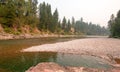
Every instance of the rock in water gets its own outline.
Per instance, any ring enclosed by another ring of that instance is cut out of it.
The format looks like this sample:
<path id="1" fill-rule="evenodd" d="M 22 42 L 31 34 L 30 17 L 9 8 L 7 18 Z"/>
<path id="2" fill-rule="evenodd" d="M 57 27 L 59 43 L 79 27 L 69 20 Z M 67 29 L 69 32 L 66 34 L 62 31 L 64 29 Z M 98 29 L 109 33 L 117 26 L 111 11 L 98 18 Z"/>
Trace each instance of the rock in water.
<path id="1" fill-rule="evenodd" d="M 64 67 L 52 62 L 47 62 L 45 63 L 40 63 L 34 67 L 29 68 L 26 72 L 120 72 L 120 69 L 115 69 L 117 68 L 108 70 L 96 69 L 91 68 L 77 67 Z"/>
<path id="2" fill-rule="evenodd" d="M 37 66 L 33 67 L 32 67 L 25 72 L 67 72 L 69 71 L 65 71 L 67 70 L 63 67 L 55 63 L 50 62 L 48 63 L 39 63 Z"/>

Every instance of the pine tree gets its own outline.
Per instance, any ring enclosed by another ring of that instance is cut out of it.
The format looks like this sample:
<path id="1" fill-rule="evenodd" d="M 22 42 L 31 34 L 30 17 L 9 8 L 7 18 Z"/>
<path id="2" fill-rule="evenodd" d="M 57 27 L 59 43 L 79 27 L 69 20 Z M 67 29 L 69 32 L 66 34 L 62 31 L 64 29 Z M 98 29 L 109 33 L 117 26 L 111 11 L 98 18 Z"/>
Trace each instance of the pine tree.
<path id="1" fill-rule="evenodd" d="M 46 29 L 46 22 L 45 22 L 47 17 L 46 6 L 45 2 L 44 2 L 40 4 L 39 7 L 39 14 L 40 18 L 39 16 L 40 20 L 40 24 L 38 26 L 39 30 L 41 30 L 41 31 Z"/>
<path id="2" fill-rule="evenodd" d="M 110 19 L 108 23 L 109 28 L 111 33 L 110 36 L 111 37 L 120 37 L 120 9 L 117 14 L 117 17 L 115 19 L 113 14 L 112 14 Z"/>
<path id="3" fill-rule="evenodd" d="M 53 27 L 52 29 L 53 25 L 53 22 L 52 24 L 53 20 L 53 19 L 51 11 L 51 5 L 47 4 L 44 2 L 40 4 L 39 9 L 39 14 L 40 18 L 39 16 L 40 20 L 40 23 L 38 28 L 41 30 L 53 31 Z"/>
<path id="4" fill-rule="evenodd" d="M 29 0 L 25 3 L 25 7 L 24 14 L 26 20 L 26 24 L 30 25 L 30 26 L 34 27 L 38 24 L 37 11 L 37 4 L 38 4 L 37 0 Z"/>
<path id="5" fill-rule="evenodd" d="M 20 27 L 24 25 L 26 20 L 25 19 L 25 13 L 26 7 L 25 9 L 26 4 L 25 6 L 25 0 L 13 0 L 14 2 L 15 10 L 16 16 L 14 22 L 14 27 Z"/>
<path id="6" fill-rule="evenodd" d="M 73 16 L 72 18 L 72 28 L 74 28 L 75 24 L 75 20 Z"/>
<path id="7" fill-rule="evenodd" d="M 66 27 L 66 22 L 67 22 L 65 17 L 64 16 L 62 23 L 62 30 L 65 31 Z"/>
<path id="8" fill-rule="evenodd" d="M 112 27 L 114 28 L 113 35 L 115 37 L 120 37 L 120 9 L 117 14 L 117 16 L 115 20 L 115 25 Z"/>
<path id="9" fill-rule="evenodd" d="M 37 0 L 4 0 L 4 1 L 2 0 L 0 3 L 0 22 L 4 28 L 5 27 L 7 29 L 11 28 L 15 29 L 15 32 L 18 28 L 21 29 L 19 28 L 26 25 L 35 26 L 37 24 L 38 20 L 38 18 L 36 16 L 37 11 L 36 13 L 37 9 Z"/>
<path id="10" fill-rule="evenodd" d="M 12 27 L 12 25 L 14 21 L 15 13 L 15 9 L 14 2 L 10 0 L 5 1 L 3 3 L 3 0 L 1 4 L 0 2 L 0 23 L 5 27 Z"/>
<path id="11" fill-rule="evenodd" d="M 47 13 L 46 24 L 47 28 L 46 26 L 47 30 L 47 31 L 54 32 L 54 27 L 52 14 L 51 7 L 51 5 L 47 4 L 46 8 L 48 9 L 46 9 Z"/>
<path id="12" fill-rule="evenodd" d="M 58 19 L 59 19 L 58 15 L 59 17 L 58 13 L 57 8 L 53 14 L 53 31 L 54 33 L 57 29 L 59 25 L 58 24 Z"/>
<path id="13" fill-rule="evenodd" d="M 67 32 L 70 33 L 71 29 L 71 25 L 70 20 L 68 20 L 67 27 Z"/>
<path id="14" fill-rule="evenodd" d="M 110 19 L 108 23 L 108 26 L 111 33 L 110 36 L 111 38 L 113 36 L 114 28 L 113 28 L 115 24 L 115 18 L 113 14 L 112 14 Z"/>

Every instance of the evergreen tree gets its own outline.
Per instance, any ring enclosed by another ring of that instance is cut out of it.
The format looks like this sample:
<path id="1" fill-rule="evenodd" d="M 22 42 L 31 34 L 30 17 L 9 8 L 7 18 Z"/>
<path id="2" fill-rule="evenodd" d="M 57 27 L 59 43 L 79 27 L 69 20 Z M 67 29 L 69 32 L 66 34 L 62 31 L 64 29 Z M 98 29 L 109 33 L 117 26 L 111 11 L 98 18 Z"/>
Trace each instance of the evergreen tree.
<path id="1" fill-rule="evenodd" d="M 38 21 L 38 18 L 36 16 L 37 11 L 36 13 L 37 9 L 37 0 L 4 0 L 4 1 L 2 0 L 0 3 L 0 23 L 1 23 L 3 27 L 8 29 L 11 28 L 15 29 L 15 31 L 19 28 L 20 30 L 20 27 L 27 25 L 33 26 L 32 27 L 36 25 Z"/>
<path id="2" fill-rule="evenodd" d="M 113 25 L 113 36 L 116 37 L 120 37 L 120 9 L 117 14 L 117 16 L 115 20 L 115 25 Z"/>
<path id="3" fill-rule="evenodd" d="M 75 25 L 75 20 L 73 16 L 72 18 L 72 25 L 73 29 Z"/>
<path id="4" fill-rule="evenodd" d="M 108 23 L 109 28 L 111 33 L 110 36 L 113 37 L 120 37 L 120 9 L 117 14 L 117 17 L 115 18 L 114 19 L 114 15 L 111 15 L 111 17 Z"/>
<path id="5" fill-rule="evenodd" d="M 16 15 L 15 13 L 16 17 L 15 18 L 13 27 L 18 28 L 19 26 L 19 28 L 24 25 L 26 20 L 25 19 L 25 9 L 26 11 L 25 6 L 25 0 L 12 0 L 14 1 L 15 11 Z"/>
<path id="6" fill-rule="evenodd" d="M 58 21 L 58 25 L 57 28 L 62 29 L 61 22 L 62 21 Z"/>
<path id="7" fill-rule="evenodd" d="M 71 30 L 71 25 L 70 20 L 68 20 L 67 27 L 66 29 L 69 34 Z"/>
<path id="8" fill-rule="evenodd" d="M 52 13 L 51 9 L 51 5 L 47 4 L 47 10 L 46 8 L 47 12 L 47 16 L 46 20 L 47 30 L 51 32 L 54 32 L 55 27 L 54 26 Z"/>
<path id="9" fill-rule="evenodd" d="M 46 30 L 49 31 L 47 30 L 52 31 L 53 30 L 52 25 L 53 27 L 52 21 L 53 23 L 53 19 L 51 11 L 51 5 L 47 4 L 44 2 L 40 4 L 39 9 L 39 14 L 40 18 L 39 16 L 40 20 L 40 23 L 38 28 L 41 30 Z"/>
<path id="10" fill-rule="evenodd" d="M 38 22 L 38 20 L 36 16 L 37 12 L 37 2 L 38 4 L 37 0 L 28 0 L 25 4 L 25 8 L 24 13 L 26 21 L 26 23 L 32 26 L 36 26 L 36 25 Z"/>
<path id="11" fill-rule="evenodd" d="M 88 23 L 83 21 L 83 18 L 80 19 L 82 20 L 76 21 L 75 27 L 77 35 L 78 34 L 82 34 L 80 33 L 87 35 L 107 35 L 108 34 L 108 30 L 104 27 L 99 26 L 101 25 L 92 24 L 91 21 L 88 25 Z"/>
<path id="12" fill-rule="evenodd" d="M 98 26 L 100 25 L 91 24 L 93 23 L 89 24 L 88 23 L 83 21 L 83 18 L 80 19 L 82 20 L 76 21 L 75 21 L 74 17 L 72 17 L 72 21 L 68 20 L 68 22 L 65 17 L 63 19 L 61 23 L 59 20 L 59 16 L 57 8 L 52 14 L 51 7 L 51 5 L 47 3 L 47 4 L 44 2 L 39 5 L 39 17 L 37 17 L 37 4 L 38 4 L 37 0 L 0 0 L 0 24 L 5 28 L 5 31 L 9 32 L 6 29 L 10 29 L 9 28 L 15 31 L 23 32 L 22 29 L 27 29 L 27 28 L 31 30 L 32 32 L 32 28 L 36 28 L 36 26 L 42 31 L 49 31 L 53 33 L 59 32 L 60 33 L 70 33 L 74 28 L 77 33 L 90 34 L 103 34 L 104 30 L 105 31 L 107 30 L 103 27 Z M 112 16 L 111 20 L 109 22 L 109 27 L 112 33 L 110 34 L 113 36 L 120 36 L 119 34 L 120 18 L 120 11 L 119 11 L 116 18 L 115 18 Z"/>
<path id="13" fill-rule="evenodd" d="M 65 31 L 66 27 L 66 22 L 67 22 L 65 17 L 64 16 L 62 23 L 62 30 Z"/>
<path id="14" fill-rule="evenodd" d="M 110 19 L 108 23 L 108 26 L 111 33 L 110 36 L 111 38 L 113 36 L 114 28 L 113 28 L 115 24 L 115 18 L 113 14 L 112 14 Z"/>
<path id="15" fill-rule="evenodd" d="M 1 1 L 0 4 L 0 23 L 5 27 L 12 27 L 13 21 L 14 23 L 15 13 L 15 9 L 14 2 L 10 0 L 6 0 L 8 1 Z"/>
<path id="16" fill-rule="evenodd" d="M 75 29 L 76 31 L 75 26 L 75 21 L 74 17 L 72 17 L 72 21 L 71 28 L 72 33 L 75 33 Z"/>
<path id="17" fill-rule="evenodd" d="M 58 23 L 59 25 L 58 21 L 59 17 L 57 9 L 56 9 L 54 13 L 53 14 L 53 32 L 55 32 L 55 29 L 56 31 L 59 26 Z"/>
<path id="18" fill-rule="evenodd" d="M 45 19 L 46 15 L 45 4 L 46 6 L 45 2 L 44 2 L 40 4 L 39 7 L 39 18 L 40 24 L 38 26 L 39 30 L 41 30 L 41 31 L 45 29 Z"/>

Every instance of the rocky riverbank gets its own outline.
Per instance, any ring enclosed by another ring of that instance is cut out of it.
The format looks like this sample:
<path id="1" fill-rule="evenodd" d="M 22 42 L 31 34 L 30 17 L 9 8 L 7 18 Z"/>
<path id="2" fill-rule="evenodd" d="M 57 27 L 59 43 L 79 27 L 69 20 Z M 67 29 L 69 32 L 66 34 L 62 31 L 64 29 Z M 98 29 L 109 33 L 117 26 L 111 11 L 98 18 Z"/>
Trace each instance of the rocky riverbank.
<path id="1" fill-rule="evenodd" d="M 19 34 L 21 35 L 8 34 L 4 33 L 6 34 L 2 33 L 0 35 L 0 40 L 15 39 L 23 39 L 30 38 L 34 38 L 47 37 L 57 37 L 59 35 L 53 35 L 43 34 L 45 35 L 37 34 Z"/>
<path id="2" fill-rule="evenodd" d="M 120 58 L 119 56 L 120 54 L 120 39 L 108 38 L 86 38 L 82 39 L 78 39 L 70 41 L 65 42 L 61 42 L 50 44 L 45 44 L 37 46 L 35 46 L 25 49 L 22 50 L 22 52 L 39 52 L 43 51 L 58 52 L 66 53 L 81 54 L 86 54 L 98 56 L 103 57 L 108 57 L 112 59 L 114 57 Z"/>
<path id="3" fill-rule="evenodd" d="M 5 33 L 0 33 L 0 40 L 4 40 L 13 39 L 22 39 L 35 38 L 48 37 L 86 37 L 83 35 L 65 35 L 51 34 L 23 34 L 17 35 Z"/>
<path id="4" fill-rule="evenodd" d="M 58 43 L 53 43 L 53 44 L 44 44 L 39 46 L 34 46 L 26 49 L 23 49 L 22 52 L 60 52 L 60 53 L 71 53 L 71 54 L 80 54 L 80 55 L 83 54 L 84 55 L 85 54 L 85 55 L 92 55 L 92 56 L 96 56 L 101 58 L 104 59 L 109 62 L 109 64 L 115 67 L 115 69 L 111 69 L 107 71 L 104 71 L 104 70 L 92 69 L 92 71 L 86 71 L 86 72 L 120 72 L 120 70 L 118 70 L 118 69 L 120 69 L 120 64 L 117 63 L 115 60 L 116 57 L 118 60 L 120 59 L 120 39 L 114 39 L 114 38 L 84 38 L 84 39 L 76 39 L 77 40 L 67 41 L 67 42 L 58 42 Z M 82 69 L 82 67 L 75 67 L 75 71 L 68 71 L 68 72 L 84 72 L 84 70 L 83 69 L 85 69 L 86 70 L 86 68 L 84 68 Z M 47 72 L 47 71 L 38 71 L 38 72 Z M 72 69 L 74 69 L 73 67 L 72 68 L 70 67 L 70 70 Z M 91 68 L 90 69 L 89 68 L 87 68 L 88 70 L 91 70 Z M 66 71 L 60 71 L 60 72 L 66 72 Z M 81 68 L 83 71 L 81 71 Z M 54 71 L 51 71 L 51 72 L 54 72 Z M 56 71 L 56 72 L 59 72 L 59 71 Z M 117 67 L 118 69 L 116 69 Z M 66 68 L 65 68 L 66 69 Z M 77 70 L 77 71 L 76 71 Z M 80 70 L 80 71 L 79 70 Z M 118 71 L 117 70 L 118 70 Z M 29 72 L 29 71 L 28 71 Z M 32 71 L 31 72 L 32 72 Z M 34 71 L 33 71 L 34 72 Z M 48 71 L 49 72 L 49 71 Z"/>
<path id="5" fill-rule="evenodd" d="M 120 69 L 119 68 L 115 68 L 107 70 L 99 69 L 90 68 L 80 67 L 70 67 L 68 66 L 64 67 L 57 64 L 55 63 L 50 62 L 46 63 L 40 63 L 37 65 L 28 69 L 26 72 L 120 72 Z"/>

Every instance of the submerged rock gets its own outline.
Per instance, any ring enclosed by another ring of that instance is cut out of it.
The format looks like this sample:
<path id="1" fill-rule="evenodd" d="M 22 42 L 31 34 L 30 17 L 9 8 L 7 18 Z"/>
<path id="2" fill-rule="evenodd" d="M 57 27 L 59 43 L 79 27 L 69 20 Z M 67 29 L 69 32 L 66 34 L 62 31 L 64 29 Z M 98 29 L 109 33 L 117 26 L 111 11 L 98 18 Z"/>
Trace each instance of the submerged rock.
<path id="1" fill-rule="evenodd" d="M 96 69 L 92 68 L 78 67 L 64 67 L 52 62 L 47 62 L 45 63 L 40 63 L 34 67 L 29 68 L 26 72 L 120 72 L 120 69 L 118 68 L 110 69 L 110 70 Z"/>
<path id="2" fill-rule="evenodd" d="M 32 67 L 25 72 L 67 72 L 65 68 L 55 63 L 49 62 L 51 63 L 41 63 L 34 67 Z"/>

